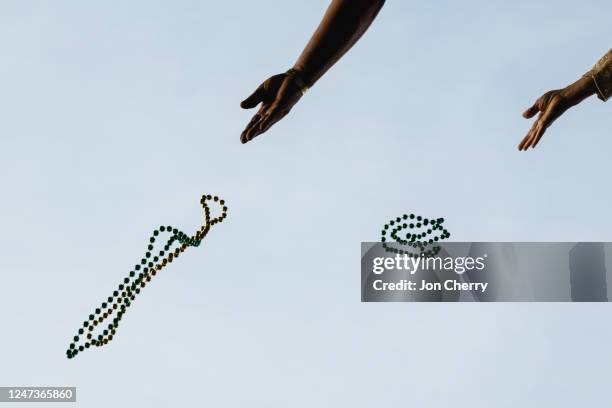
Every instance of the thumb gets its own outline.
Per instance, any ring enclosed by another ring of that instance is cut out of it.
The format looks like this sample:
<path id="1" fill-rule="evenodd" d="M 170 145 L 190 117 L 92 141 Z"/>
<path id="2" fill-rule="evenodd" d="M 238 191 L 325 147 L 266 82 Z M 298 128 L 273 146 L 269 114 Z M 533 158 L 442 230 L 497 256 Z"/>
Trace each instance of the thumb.
<path id="1" fill-rule="evenodd" d="M 249 109 L 253 108 L 259 104 L 263 99 L 264 93 L 264 88 L 262 83 L 249 97 L 248 97 L 243 101 L 241 102 L 240 106 L 244 109 Z"/>
<path id="2" fill-rule="evenodd" d="M 539 110 L 538 103 L 536 102 L 522 114 L 523 117 L 528 119 L 531 118 L 539 112 Z"/>

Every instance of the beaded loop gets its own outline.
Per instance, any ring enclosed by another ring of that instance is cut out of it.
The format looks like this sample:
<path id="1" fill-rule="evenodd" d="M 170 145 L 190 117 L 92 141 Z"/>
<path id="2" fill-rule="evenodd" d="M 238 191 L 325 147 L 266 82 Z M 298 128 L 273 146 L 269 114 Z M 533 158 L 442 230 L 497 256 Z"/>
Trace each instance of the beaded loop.
<path id="1" fill-rule="evenodd" d="M 66 354 L 69 359 L 73 358 L 80 352 L 93 346 L 99 347 L 108 344 L 114 337 L 124 314 L 136 297 L 151 279 L 158 272 L 174 260 L 190 246 L 198 247 L 212 226 L 223 221 L 227 215 L 227 208 L 224 201 L 217 196 L 203 195 L 200 202 L 204 210 L 204 225 L 191 237 L 171 226 L 161 226 L 155 230 L 149 239 L 145 256 L 135 267 L 112 294 L 94 310 L 94 314 L 90 314 L 67 349 Z M 171 235 L 157 255 L 151 255 L 156 241 L 164 231 Z M 215 218 L 211 218 L 209 204 L 210 200 L 221 206 L 221 214 Z M 109 318 L 113 319 L 107 326 L 95 335 L 93 330 Z M 178 245 L 173 249 L 174 244 Z"/>
<path id="2" fill-rule="evenodd" d="M 428 257 L 436 256 L 440 252 L 440 247 L 436 245 L 430 249 L 426 249 L 435 243 L 450 237 L 450 233 L 443 227 L 444 218 L 440 218 L 433 220 L 428 219 L 412 214 L 406 214 L 391 220 L 385 224 L 381 233 L 381 240 L 384 249 L 388 252 L 399 254 L 405 254 L 411 257 L 416 258 L 421 256 Z M 387 231 L 391 229 L 390 236 L 398 245 L 405 245 L 417 249 L 418 247 L 418 253 L 394 247 L 387 243 Z M 413 233 L 407 232 L 404 239 L 396 234 L 405 229 L 413 230 L 414 229 L 421 231 L 417 233 Z M 426 238 L 435 232 L 433 231 L 440 231 L 436 236 Z"/>

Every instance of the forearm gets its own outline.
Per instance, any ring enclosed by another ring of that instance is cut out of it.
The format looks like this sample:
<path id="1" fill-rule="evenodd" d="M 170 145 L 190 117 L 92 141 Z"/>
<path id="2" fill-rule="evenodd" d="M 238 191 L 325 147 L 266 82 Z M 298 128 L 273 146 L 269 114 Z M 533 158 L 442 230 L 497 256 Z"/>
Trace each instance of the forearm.
<path id="1" fill-rule="evenodd" d="M 293 68 L 299 71 L 306 85 L 311 86 L 352 47 L 369 27 L 384 4 L 384 0 L 333 0 L 326 12 L 319 26 L 298 59 Z"/>
<path id="2" fill-rule="evenodd" d="M 571 107 L 580 103 L 585 99 L 597 93 L 597 88 L 595 83 L 591 77 L 585 75 L 579 79 L 575 82 L 560 90 L 560 93 L 569 103 Z"/>

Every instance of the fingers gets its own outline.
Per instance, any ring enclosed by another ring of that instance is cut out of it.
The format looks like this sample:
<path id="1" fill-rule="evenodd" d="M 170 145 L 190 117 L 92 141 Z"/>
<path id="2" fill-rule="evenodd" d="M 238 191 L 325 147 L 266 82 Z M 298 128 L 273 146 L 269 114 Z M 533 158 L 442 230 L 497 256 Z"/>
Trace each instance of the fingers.
<path id="1" fill-rule="evenodd" d="M 269 108 L 265 114 L 257 115 L 257 119 L 254 117 L 249 124 L 241 136 L 241 142 L 245 144 L 261 134 L 266 132 L 273 125 L 285 116 L 287 112 L 278 108 Z"/>
<path id="2" fill-rule="evenodd" d="M 243 140 L 242 138 L 242 143 L 246 143 L 250 141 L 257 136 L 263 132 L 259 132 L 259 125 L 261 121 L 261 117 L 259 120 L 246 130 L 245 131 Z"/>
<path id="3" fill-rule="evenodd" d="M 537 120 L 532 126 L 527 134 L 518 146 L 518 150 L 521 151 L 526 151 L 531 145 L 534 133 L 536 130 L 538 124 Z"/>
<path id="4" fill-rule="evenodd" d="M 530 137 L 531 133 L 531 130 L 522 140 L 519 144 L 518 146 L 518 150 L 521 151 L 523 151 L 523 149 Z"/>
<path id="5" fill-rule="evenodd" d="M 547 128 L 540 123 L 537 128 L 532 137 L 532 141 L 531 146 L 534 149 L 542 137 L 546 129 Z"/>
<path id="6" fill-rule="evenodd" d="M 532 147 L 535 148 L 544 134 L 546 130 L 555 119 L 555 114 L 554 109 L 548 109 L 542 116 L 538 121 L 538 128 L 533 137 Z"/>
<path id="7" fill-rule="evenodd" d="M 534 123 L 528 133 L 518 146 L 519 151 L 526 151 L 530 147 L 535 148 L 541 139 L 551 122 L 552 124 L 553 114 L 551 110 L 547 110 L 546 112 L 542 113 Z"/>
<path id="8" fill-rule="evenodd" d="M 255 114 L 245 128 L 245 130 L 247 130 L 260 120 L 262 116 L 260 112 L 256 113 L 258 114 Z"/>
<path id="9" fill-rule="evenodd" d="M 274 123 L 279 120 L 274 120 L 274 116 L 277 116 L 273 113 L 271 113 L 264 117 L 263 117 L 258 126 L 258 130 L 262 133 L 268 130 L 271 126 Z"/>
<path id="10" fill-rule="evenodd" d="M 534 139 L 534 136 L 537 130 L 538 124 L 540 119 L 542 115 L 535 121 L 527 134 L 518 145 L 518 150 L 521 151 L 527 150 L 531 145 Z M 535 101 L 533 105 L 523 112 L 522 116 L 527 119 L 534 117 L 540 110 L 542 96 Z"/>
<path id="11" fill-rule="evenodd" d="M 250 109 L 256 107 L 259 103 L 263 101 L 264 96 L 265 92 L 264 86 L 262 83 L 251 95 L 241 102 L 240 106 L 244 109 Z"/>
<path id="12" fill-rule="evenodd" d="M 241 143 L 245 143 L 248 141 L 247 136 L 248 132 L 253 126 L 254 125 L 258 123 L 262 115 L 258 112 L 259 113 L 255 114 L 246 126 L 240 137 Z"/>
<path id="13" fill-rule="evenodd" d="M 246 131 L 243 143 L 245 143 L 252 140 L 256 137 L 268 130 L 271 125 L 271 121 L 270 114 L 263 116 L 256 122 Z M 266 125 L 264 126 L 261 125 Z"/>
<path id="14" fill-rule="evenodd" d="M 288 112 L 284 110 L 276 109 L 271 114 L 261 120 L 259 127 L 260 134 L 265 132 L 276 123 L 281 120 L 285 116 L 286 116 Z"/>
<path id="15" fill-rule="evenodd" d="M 245 129 L 242 133 L 240 139 L 243 144 L 248 142 L 257 136 L 265 131 L 261 129 L 261 125 L 262 121 L 268 117 L 268 114 L 259 113 L 254 116 Z"/>

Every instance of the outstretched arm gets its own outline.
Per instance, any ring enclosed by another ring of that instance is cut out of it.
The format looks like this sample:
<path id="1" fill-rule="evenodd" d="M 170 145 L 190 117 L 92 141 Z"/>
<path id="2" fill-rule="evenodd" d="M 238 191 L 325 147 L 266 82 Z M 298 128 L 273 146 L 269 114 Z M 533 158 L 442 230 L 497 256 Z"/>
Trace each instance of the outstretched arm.
<path id="1" fill-rule="evenodd" d="M 305 91 L 313 85 L 336 62 L 354 45 L 368 28 L 384 4 L 384 0 L 333 0 L 326 12 L 320 24 L 291 70 L 272 76 L 266 80 L 246 99 L 241 103 L 241 107 L 247 109 L 253 108 L 261 103 L 261 107 L 248 124 L 241 135 L 241 142 L 246 143 L 267 130 L 275 123 L 284 117 L 299 100 Z"/>
<path id="2" fill-rule="evenodd" d="M 549 91 L 536 100 L 533 106 L 523 113 L 524 118 L 531 118 L 540 113 L 527 135 L 522 140 L 518 147 L 519 150 L 526 150 L 530 147 L 535 148 L 549 126 L 568 109 L 578 104 L 596 93 L 601 100 L 605 101 L 612 96 L 612 50 L 610 50 L 589 72 L 572 84 L 562 89 Z"/>

